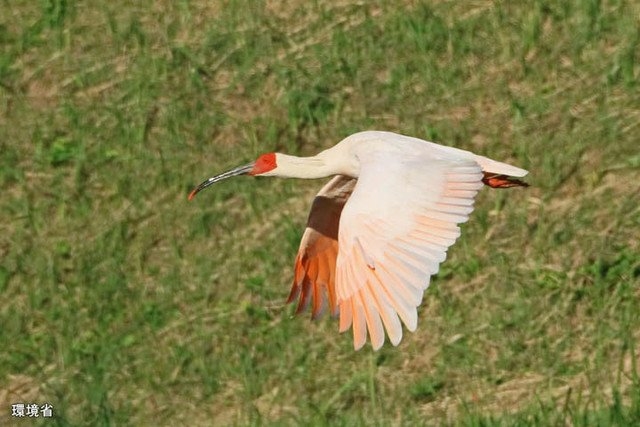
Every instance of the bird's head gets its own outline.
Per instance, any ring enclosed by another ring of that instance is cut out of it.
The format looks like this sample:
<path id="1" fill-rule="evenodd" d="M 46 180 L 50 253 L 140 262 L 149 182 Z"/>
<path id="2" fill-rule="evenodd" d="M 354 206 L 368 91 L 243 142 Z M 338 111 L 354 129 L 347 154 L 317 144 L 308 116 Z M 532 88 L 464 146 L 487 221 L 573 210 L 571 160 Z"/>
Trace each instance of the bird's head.
<path id="1" fill-rule="evenodd" d="M 256 161 L 251 163 L 234 168 L 230 170 L 207 179 L 200 184 L 189 194 L 188 199 L 192 200 L 197 193 L 215 183 L 228 178 L 240 175 L 245 175 L 258 176 L 265 175 L 275 170 L 277 166 L 276 153 L 267 153 L 259 156 Z"/>

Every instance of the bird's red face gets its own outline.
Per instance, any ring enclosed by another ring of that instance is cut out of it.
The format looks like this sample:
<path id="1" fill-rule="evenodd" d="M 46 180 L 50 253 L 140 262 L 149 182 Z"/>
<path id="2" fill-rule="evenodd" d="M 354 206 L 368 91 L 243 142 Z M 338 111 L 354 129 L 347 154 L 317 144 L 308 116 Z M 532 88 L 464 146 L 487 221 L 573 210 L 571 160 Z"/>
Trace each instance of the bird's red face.
<path id="1" fill-rule="evenodd" d="M 260 175 L 268 172 L 276 168 L 277 166 L 275 153 L 267 153 L 259 156 L 249 174 L 253 176 Z"/>

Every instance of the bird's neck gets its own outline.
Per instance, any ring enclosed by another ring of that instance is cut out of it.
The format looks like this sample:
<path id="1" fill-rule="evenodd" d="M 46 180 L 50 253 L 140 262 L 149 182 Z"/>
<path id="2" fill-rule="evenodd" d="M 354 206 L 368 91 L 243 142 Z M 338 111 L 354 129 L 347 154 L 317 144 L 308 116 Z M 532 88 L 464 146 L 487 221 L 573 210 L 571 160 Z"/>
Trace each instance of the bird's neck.
<path id="1" fill-rule="evenodd" d="M 327 177 L 339 173 L 333 166 L 328 164 L 321 156 L 303 157 L 294 156 L 278 153 L 276 153 L 276 168 L 271 172 L 264 174 L 264 176 L 276 176 L 288 178 L 296 178 L 311 179 Z"/>

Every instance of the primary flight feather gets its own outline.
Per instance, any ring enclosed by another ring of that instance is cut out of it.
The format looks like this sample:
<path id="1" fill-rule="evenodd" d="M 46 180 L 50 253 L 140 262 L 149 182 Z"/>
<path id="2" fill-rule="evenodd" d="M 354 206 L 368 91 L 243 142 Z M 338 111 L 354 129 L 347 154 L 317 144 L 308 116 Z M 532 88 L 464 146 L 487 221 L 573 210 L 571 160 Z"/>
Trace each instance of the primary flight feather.
<path id="1" fill-rule="evenodd" d="M 278 153 L 263 154 L 257 160 L 206 180 L 190 193 L 189 201 L 201 190 L 221 180 L 237 175 L 272 176 L 307 179 L 334 176 L 315 197 L 295 262 L 294 279 L 288 302 L 298 301 L 297 312 L 302 312 L 310 303 L 313 318 L 317 317 L 326 309 L 339 317 L 339 329 L 342 333 L 352 327 L 355 350 L 362 348 L 368 335 L 375 351 L 382 346 L 386 335 L 394 346 L 402 340 L 402 322 L 410 332 L 417 328 L 417 309 L 430 280 L 446 257 L 446 251 L 460 235 L 458 224 L 467 221 L 477 192 L 484 185 L 499 188 L 528 185 L 514 178 L 525 176 L 528 171 L 459 149 L 389 132 L 366 131 L 351 135 L 334 146 L 312 157 L 299 157 Z"/>

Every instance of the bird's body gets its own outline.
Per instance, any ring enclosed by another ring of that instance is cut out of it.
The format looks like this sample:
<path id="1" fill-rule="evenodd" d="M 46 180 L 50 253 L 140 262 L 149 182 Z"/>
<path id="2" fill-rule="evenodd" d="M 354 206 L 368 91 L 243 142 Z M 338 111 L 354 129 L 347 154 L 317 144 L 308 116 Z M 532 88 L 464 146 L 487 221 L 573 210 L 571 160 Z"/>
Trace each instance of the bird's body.
<path id="1" fill-rule="evenodd" d="M 298 313 L 312 303 L 312 316 L 317 317 L 326 308 L 340 316 L 340 332 L 353 326 L 354 347 L 359 350 L 366 341 L 367 330 L 374 349 L 380 348 L 384 342 L 385 330 L 392 344 L 397 345 L 402 337 L 401 320 L 409 331 L 415 331 L 417 324 L 417 310 L 431 276 L 437 273 L 440 263 L 445 260 L 447 250 L 461 234 L 458 224 L 466 221 L 473 208 L 474 197 L 484 183 L 493 187 L 508 187 L 525 184 L 509 177 L 520 177 L 528 174 L 525 170 L 462 150 L 389 132 L 367 131 L 349 136 L 336 145 L 312 157 L 303 158 L 276 153 L 262 154 L 255 163 L 243 166 L 205 181 L 190 194 L 190 199 L 200 190 L 222 179 L 239 174 L 301 178 L 319 178 L 336 175 L 318 194 L 314 200 L 295 263 L 294 281 L 288 302 L 298 299 Z"/>

